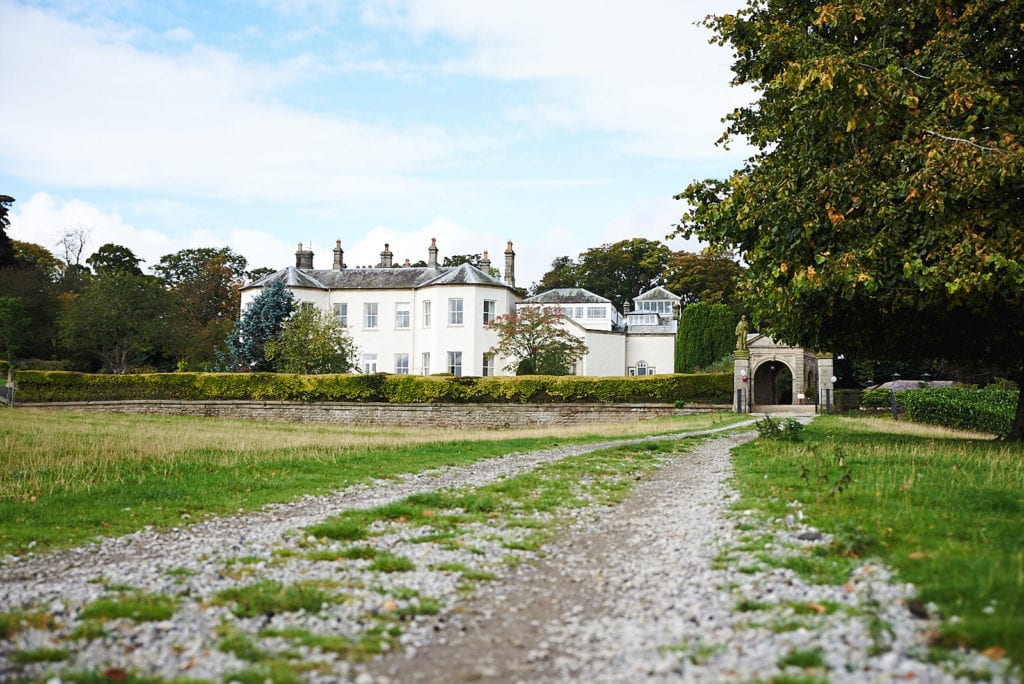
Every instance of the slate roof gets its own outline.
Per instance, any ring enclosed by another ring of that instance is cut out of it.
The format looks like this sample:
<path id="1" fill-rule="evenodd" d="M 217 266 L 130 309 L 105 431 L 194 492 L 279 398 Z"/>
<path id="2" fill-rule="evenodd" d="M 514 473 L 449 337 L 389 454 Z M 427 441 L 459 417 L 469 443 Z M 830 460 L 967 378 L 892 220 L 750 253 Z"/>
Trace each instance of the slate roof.
<path id="1" fill-rule="evenodd" d="M 292 287 L 328 290 L 351 289 L 413 289 L 434 285 L 460 285 L 469 284 L 511 287 L 506 283 L 466 263 L 453 267 L 418 267 L 334 269 L 301 269 L 289 267 L 264 277 L 242 289 L 262 288 L 274 279 L 283 280 L 287 286 Z"/>
<path id="2" fill-rule="evenodd" d="M 672 293 L 662 286 L 658 286 L 640 294 L 633 301 L 664 300 L 681 301 L 681 297 Z"/>
<path id="3" fill-rule="evenodd" d="M 556 288 L 538 294 L 524 300 L 522 304 L 560 304 L 564 303 L 583 304 L 607 304 L 612 302 L 583 288 Z"/>

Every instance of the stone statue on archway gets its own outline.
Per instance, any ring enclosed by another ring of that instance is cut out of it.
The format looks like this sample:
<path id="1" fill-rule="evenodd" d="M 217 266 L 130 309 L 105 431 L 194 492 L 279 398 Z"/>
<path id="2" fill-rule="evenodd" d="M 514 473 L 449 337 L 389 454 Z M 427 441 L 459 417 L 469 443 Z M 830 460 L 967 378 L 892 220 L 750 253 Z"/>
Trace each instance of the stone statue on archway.
<path id="1" fill-rule="evenodd" d="M 740 320 L 735 329 L 736 338 L 736 351 L 747 351 L 747 335 L 749 326 L 745 315 L 743 315 Z"/>

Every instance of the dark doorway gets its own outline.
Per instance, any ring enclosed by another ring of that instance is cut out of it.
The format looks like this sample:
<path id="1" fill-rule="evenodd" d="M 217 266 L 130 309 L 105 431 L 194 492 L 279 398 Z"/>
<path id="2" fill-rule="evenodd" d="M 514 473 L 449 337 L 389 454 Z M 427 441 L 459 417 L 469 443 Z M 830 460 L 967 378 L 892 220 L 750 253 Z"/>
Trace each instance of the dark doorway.
<path id="1" fill-rule="evenodd" d="M 778 361 L 769 361 L 758 366 L 753 377 L 753 387 L 754 403 L 768 405 L 792 404 L 793 398 L 792 388 L 793 384 L 792 373 L 786 364 Z"/>

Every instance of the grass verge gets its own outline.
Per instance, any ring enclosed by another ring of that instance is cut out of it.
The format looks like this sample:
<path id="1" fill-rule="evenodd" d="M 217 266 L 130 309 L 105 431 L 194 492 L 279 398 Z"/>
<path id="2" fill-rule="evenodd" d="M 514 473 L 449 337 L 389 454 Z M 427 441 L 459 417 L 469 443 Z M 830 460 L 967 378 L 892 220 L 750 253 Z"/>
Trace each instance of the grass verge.
<path id="1" fill-rule="evenodd" d="M 321 494 L 365 482 L 445 466 L 456 466 L 515 452 L 645 434 L 660 434 L 724 426 L 739 419 L 729 414 L 706 414 L 604 425 L 481 432 L 390 428 L 386 431 L 368 428 L 177 417 L 18 410 L 0 412 L 0 554 L 50 550 L 78 545 L 101 536 L 117 536 L 148 526 L 170 527 L 210 515 L 220 515 L 258 508 L 268 503 L 289 501 L 308 494 Z"/>
<path id="2" fill-rule="evenodd" d="M 832 417 L 817 418 L 803 433 L 801 443 L 759 439 L 735 450 L 735 477 L 743 498 L 736 507 L 761 510 L 772 517 L 785 516 L 789 502 L 799 500 L 808 523 L 836 535 L 832 548 L 794 558 L 795 569 L 827 582 L 841 582 L 857 557 L 876 556 L 917 587 L 919 600 L 937 605 L 945 619 L 934 644 L 941 647 L 968 646 L 995 656 L 1006 654 L 1018 668 L 1024 665 L 1024 466 L 1024 453 L 1020 446 L 932 428 L 875 419 Z"/>

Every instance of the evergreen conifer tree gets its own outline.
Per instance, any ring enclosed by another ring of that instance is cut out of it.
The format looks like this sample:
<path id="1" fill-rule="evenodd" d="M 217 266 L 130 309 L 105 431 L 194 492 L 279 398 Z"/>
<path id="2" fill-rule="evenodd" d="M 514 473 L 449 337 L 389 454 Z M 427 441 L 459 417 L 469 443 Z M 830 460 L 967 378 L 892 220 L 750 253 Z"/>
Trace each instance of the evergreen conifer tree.
<path id="1" fill-rule="evenodd" d="M 707 368 L 724 357 L 733 349 L 735 319 L 731 310 L 726 304 L 698 302 L 684 308 L 680 315 L 676 341 L 676 372 L 688 373 Z"/>
<path id="2" fill-rule="evenodd" d="M 227 354 L 224 365 L 230 370 L 249 371 L 273 371 L 273 364 L 266 358 L 265 349 L 268 342 L 278 339 L 286 322 L 295 309 L 294 297 L 281 280 L 276 279 L 270 282 L 253 301 L 236 323 L 226 342 Z"/>

